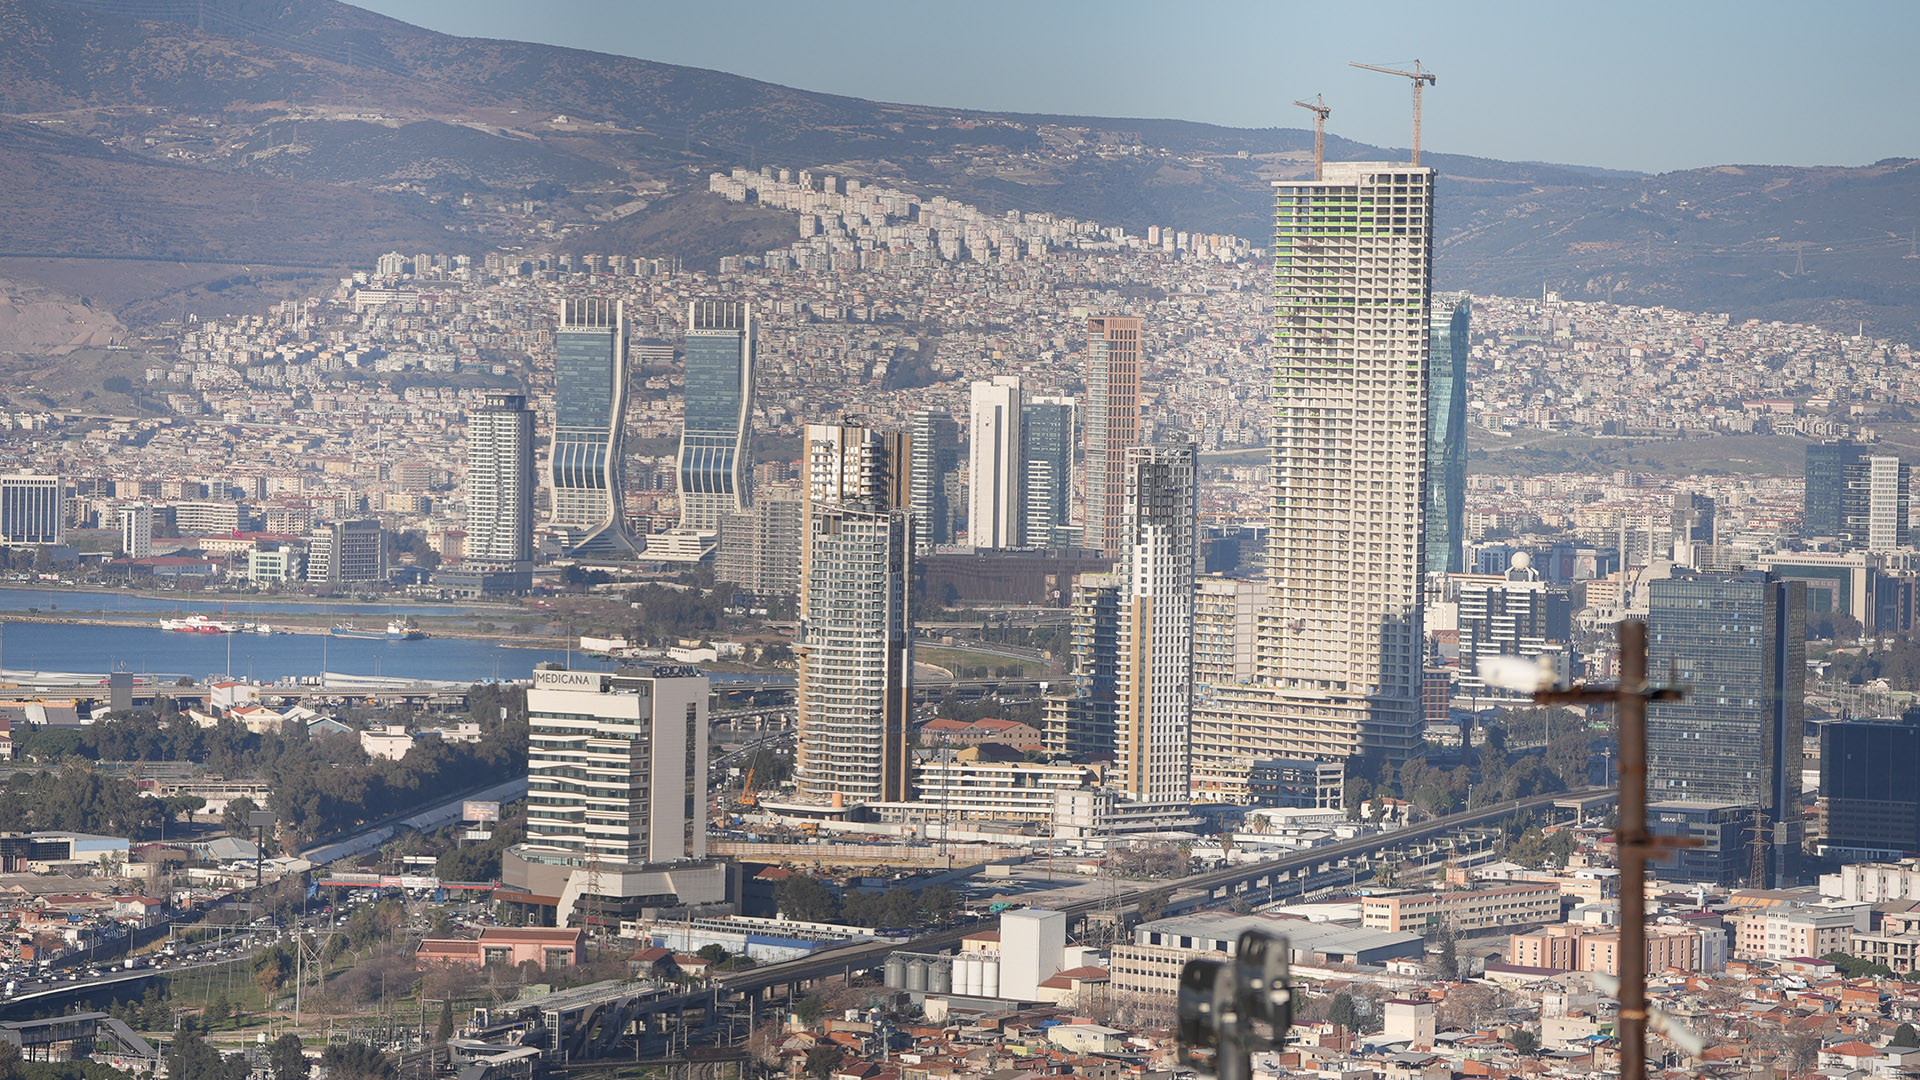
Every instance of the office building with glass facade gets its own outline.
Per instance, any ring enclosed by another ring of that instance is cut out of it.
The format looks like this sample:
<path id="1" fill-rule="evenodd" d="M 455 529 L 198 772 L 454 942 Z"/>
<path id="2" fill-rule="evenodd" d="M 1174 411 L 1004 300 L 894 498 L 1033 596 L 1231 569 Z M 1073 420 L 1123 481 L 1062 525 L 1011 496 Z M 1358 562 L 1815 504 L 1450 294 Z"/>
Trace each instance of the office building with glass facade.
<path id="1" fill-rule="evenodd" d="M 685 343 L 685 379 L 683 432 L 679 455 L 678 481 L 681 504 L 680 529 L 696 531 L 718 530 L 724 514 L 744 509 L 749 500 L 750 457 L 749 440 L 755 366 L 752 315 L 745 303 L 707 300 L 690 302 Z"/>
<path id="2" fill-rule="evenodd" d="M 1022 523 L 1022 546 L 1063 548 L 1077 545 L 1078 533 L 1071 525 L 1074 454 L 1076 438 L 1076 402 L 1072 397 L 1042 395 L 1029 398 L 1022 407 L 1022 456 L 1025 478 Z"/>
<path id="3" fill-rule="evenodd" d="M 1653 703 L 1648 712 L 1647 780 L 1649 801 L 1698 801 L 1739 803 L 1757 811 L 1767 846 L 1765 887 L 1792 881 L 1797 872 L 1801 835 L 1801 783 L 1805 664 L 1804 585 L 1761 571 L 1721 574 L 1678 571 L 1673 578 L 1649 583 L 1648 670 L 1664 681 L 1669 674 L 1687 693 L 1680 701 Z"/>
<path id="4" fill-rule="evenodd" d="M 548 470 L 552 501 L 551 528 L 569 554 L 590 556 L 631 554 L 636 550 L 625 525 L 622 447 L 628 376 L 627 334 L 621 301 L 583 298 L 562 300 L 556 334 L 554 430 Z"/>
<path id="5" fill-rule="evenodd" d="M 1471 300 L 1463 294 L 1437 293 L 1432 306 L 1430 354 L 1428 365 L 1428 432 L 1425 557 L 1428 573 L 1457 573 L 1462 570 L 1467 440 L 1467 370 Z"/>

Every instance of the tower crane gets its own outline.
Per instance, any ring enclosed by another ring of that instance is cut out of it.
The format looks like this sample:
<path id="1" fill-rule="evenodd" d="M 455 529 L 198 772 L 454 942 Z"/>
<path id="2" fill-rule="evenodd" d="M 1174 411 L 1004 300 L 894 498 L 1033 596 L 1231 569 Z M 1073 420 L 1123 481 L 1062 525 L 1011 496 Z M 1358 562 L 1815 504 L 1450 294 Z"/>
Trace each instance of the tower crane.
<path id="1" fill-rule="evenodd" d="M 1325 106 L 1321 95 L 1317 94 L 1314 104 L 1296 100 L 1292 103 L 1313 112 L 1316 118 L 1314 124 L 1314 181 L 1323 180 L 1324 151 L 1324 125 L 1331 112 L 1330 107 Z"/>
<path id="2" fill-rule="evenodd" d="M 1350 61 L 1351 67 L 1405 77 L 1411 79 L 1413 94 L 1413 119 L 1411 152 L 1413 165 L 1418 166 L 1420 162 L 1421 119 L 1423 86 L 1436 83 L 1437 79 L 1434 73 L 1423 70 L 1418 59 L 1413 62 L 1413 71 L 1407 71 Z"/>

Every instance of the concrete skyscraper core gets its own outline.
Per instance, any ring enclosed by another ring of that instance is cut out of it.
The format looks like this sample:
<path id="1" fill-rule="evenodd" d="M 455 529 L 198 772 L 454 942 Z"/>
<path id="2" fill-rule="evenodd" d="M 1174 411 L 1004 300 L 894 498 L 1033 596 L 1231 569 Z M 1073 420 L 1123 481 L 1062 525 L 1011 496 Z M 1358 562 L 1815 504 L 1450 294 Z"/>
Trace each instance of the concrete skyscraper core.
<path id="1" fill-rule="evenodd" d="M 1431 264 L 1434 181 L 1432 169 L 1392 163 L 1331 162 L 1320 179 L 1276 183 L 1274 322 L 1272 366 L 1274 416 L 1272 502 L 1267 563 L 1269 595 L 1257 652 L 1255 684 L 1221 689 L 1194 720 L 1195 793 L 1236 798 L 1254 761 L 1269 758 L 1344 758 L 1371 751 L 1393 761 L 1417 754 L 1422 746 L 1422 683 Z"/>
<path id="2" fill-rule="evenodd" d="M 1321 181 L 1285 181 L 1276 185 L 1272 515 L 1269 546 L 1270 617 L 1279 624 L 1272 672 L 1283 699 L 1280 718 L 1314 753 L 1344 756 L 1372 749 L 1397 760 L 1420 747 L 1427 414 L 1434 172 L 1402 164 L 1328 162 Z"/>
<path id="3" fill-rule="evenodd" d="M 1082 544 L 1116 558 L 1124 544 L 1125 454 L 1140 438 L 1141 321 L 1134 317 L 1091 317 L 1088 324 L 1085 522 Z"/>
<path id="4" fill-rule="evenodd" d="M 723 514 L 745 508 L 751 471 L 748 440 L 754 388 L 754 342 L 751 312 L 744 302 L 696 301 L 689 304 L 685 351 L 684 425 L 679 457 L 678 480 L 681 504 L 680 529 L 709 532 L 718 528 Z"/>
<path id="5" fill-rule="evenodd" d="M 548 472 L 552 491 L 551 524 L 569 553 L 591 555 L 632 554 L 635 547 L 627 532 L 623 508 L 622 445 L 628 376 L 627 337 L 622 302 L 600 299 L 571 299 L 562 301 L 555 337 L 555 425 Z"/>

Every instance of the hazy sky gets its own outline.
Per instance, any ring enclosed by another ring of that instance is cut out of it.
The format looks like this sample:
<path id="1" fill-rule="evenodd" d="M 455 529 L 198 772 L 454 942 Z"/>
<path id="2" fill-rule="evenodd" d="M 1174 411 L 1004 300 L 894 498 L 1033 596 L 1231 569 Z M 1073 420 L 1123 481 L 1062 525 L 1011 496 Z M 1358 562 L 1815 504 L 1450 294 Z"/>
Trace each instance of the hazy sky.
<path id="1" fill-rule="evenodd" d="M 1920 153 L 1920 110 L 1911 78 L 1913 49 L 1920 38 L 1920 3 L 1757 0 L 1603 0 L 1599 3 L 1375 0 L 1370 3 L 1225 2 L 1122 0 L 819 0 L 812 3 L 699 0 L 361 0 L 366 8 L 447 33 L 547 42 L 725 71 L 792 86 L 882 100 L 1012 111 L 1190 119 L 1241 127 L 1300 126 L 1311 117 L 1289 102 L 1323 92 L 1334 111 L 1328 130 L 1364 142 L 1405 147 L 1411 120 L 1407 80 L 1346 68 L 1349 59 L 1391 66 L 1419 57 L 1439 78 L 1426 94 L 1424 147 L 1442 151 L 1658 171 L 1721 163 L 1856 164 Z"/>

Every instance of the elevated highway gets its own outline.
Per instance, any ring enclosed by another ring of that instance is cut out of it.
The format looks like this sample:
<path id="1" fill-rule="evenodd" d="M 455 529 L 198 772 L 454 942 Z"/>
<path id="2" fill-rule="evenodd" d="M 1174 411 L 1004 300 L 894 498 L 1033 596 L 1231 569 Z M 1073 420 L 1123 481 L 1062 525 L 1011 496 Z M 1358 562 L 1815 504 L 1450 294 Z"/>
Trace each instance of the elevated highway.
<path id="1" fill-rule="evenodd" d="M 1115 906 L 1128 908 L 1150 893 L 1167 892 L 1173 895 L 1203 891 L 1206 895 L 1195 907 L 1207 907 L 1209 900 L 1227 901 L 1239 894 L 1258 891 L 1278 897 L 1293 895 L 1308 882 L 1335 869 L 1341 862 L 1439 839 L 1463 829 L 1496 823 L 1518 812 L 1551 808 L 1575 800 L 1590 808 L 1611 804 L 1612 796 L 1606 789 L 1590 788 L 1577 791 L 1544 794 L 1455 813 L 1395 831 L 1324 846 L 1256 862 L 1233 865 L 1173 880 L 1127 883 L 1115 893 L 1050 903 L 1046 891 L 1024 895 L 1023 902 L 1063 911 L 1073 919 Z M 795 986 L 835 974 L 864 971 L 877 967 L 893 952 L 935 953 L 957 945 L 964 936 L 981 928 L 976 924 L 939 931 L 905 942 L 876 942 L 853 945 L 719 977 L 719 986 L 730 994 L 753 996 L 778 987 Z M 1074 895 L 1088 891 L 1084 885 L 1073 888 Z"/>

